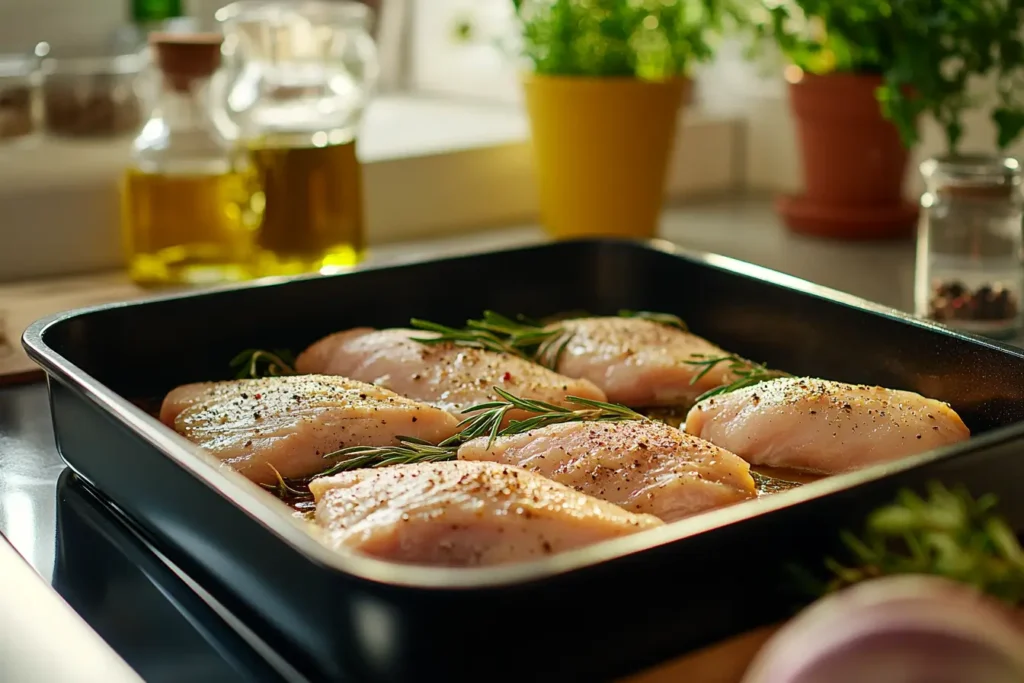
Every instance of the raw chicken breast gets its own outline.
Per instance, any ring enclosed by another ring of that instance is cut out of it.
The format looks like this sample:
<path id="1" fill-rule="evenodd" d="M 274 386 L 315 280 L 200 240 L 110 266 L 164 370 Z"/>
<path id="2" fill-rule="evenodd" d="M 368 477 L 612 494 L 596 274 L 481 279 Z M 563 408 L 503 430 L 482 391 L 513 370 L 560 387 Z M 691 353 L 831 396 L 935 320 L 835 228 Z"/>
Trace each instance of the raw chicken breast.
<path id="1" fill-rule="evenodd" d="M 317 503 L 315 519 L 327 544 L 337 549 L 348 548 L 382 559 L 405 563 L 447 566 L 493 565 L 533 559 L 662 525 L 654 516 L 633 514 L 607 502 L 589 497 L 523 469 L 487 462 L 448 461 L 356 470 L 313 480 L 309 485 Z"/>
<path id="2" fill-rule="evenodd" d="M 567 395 L 604 401 L 604 393 L 589 381 L 568 378 L 518 357 L 487 350 L 444 344 L 435 345 L 416 342 L 412 338 L 435 338 L 437 333 L 408 329 L 375 330 L 368 328 L 358 328 L 331 335 L 313 344 L 296 359 L 296 370 L 305 373 L 336 374 L 385 387 L 404 396 L 430 404 L 457 415 L 475 405 L 500 399 L 492 389 L 497 386 L 519 397 L 563 405 Z M 513 410 L 506 419 L 521 419 L 526 414 Z"/>
<path id="3" fill-rule="evenodd" d="M 826 474 L 845 472 L 923 452 L 970 438 L 970 432 L 961 419 L 947 404 L 911 392 L 807 378 L 781 378 L 704 400 L 690 410 L 686 422 L 685 430 L 731 451 L 753 464 Z"/>
<path id="4" fill-rule="evenodd" d="M 556 324 L 572 335 L 555 369 L 566 376 L 588 379 L 604 391 L 609 401 L 635 407 L 646 407 L 688 404 L 705 391 L 735 380 L 726 363 L 718 364 L 697 382 L 691 385 L 691 381 L 703 368 L 690 364 L 695 353 L 715 357 L 729 355 L 726 351 L 698 336 L 667 325 L 640 318 L 616 317 L 593 317 L 561 321 Z"/>
<path id="5" fill-rule="evenodd" d="M 612 502 L 632 512 L 652 514 L 667 522 L 700 512 L 756 497 L 755 484 L 745 461 L 729 452 L 663 423 L 637 420 L 620 422 L 581 422 L 557 424 L 516 435 L 497 438 L 489 449 L 488 438 L 482 437 L 463 444 L 457 453 L 460 460 L 485 460 L 523 467 L 586 494 Z"/>
<path id="6" fill-rule="evenodd" d="M 276 480 L 273 468 L 286 477 L 305 477 L 324 470 L 332 463 L 322 455 L 349 446 L 395 444 L 397 436 L 410 436 L 436 443 L 456 433 L 458 420 L 444 411 L 408 399 L 381 388 L 337 376 L 304 375 L 184 385 L 170 392 L 162 404 L 160 420 L 257 483 L 271 483 Z"/>

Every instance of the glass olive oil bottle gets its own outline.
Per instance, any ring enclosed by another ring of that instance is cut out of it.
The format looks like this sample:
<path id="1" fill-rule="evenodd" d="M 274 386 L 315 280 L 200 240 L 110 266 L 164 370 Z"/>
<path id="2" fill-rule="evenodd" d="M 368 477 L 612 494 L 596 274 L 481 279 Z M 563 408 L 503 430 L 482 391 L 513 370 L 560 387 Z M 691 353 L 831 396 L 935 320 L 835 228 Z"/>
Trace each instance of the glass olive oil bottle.
<path id="1" fill-rule="evenodd" d="M 358 264 L 363 259 L 365 248 L 361 166 L 356 155 L 355 141 L 318 146 L 281 136 L 272 137 L 249 144 L 250 162 L 255 185 L 262 193 L 262 220 L 255 239 L 258 250 L 257 267 L 261 274 L 281 275 L 342 269 Z"/>
<path id="2" fill-rule="evenodd" d="M 362 173 L 356 150 L 359 126 L 377 75 L 376 47 L 369 31 L 370 9 L 358 2 L 307 0 L 301 3 L 267 0 L 242 0 L 224 8 L 216 14 L 237 53 L 237 76 L 225 96 L 225 114 L 236 125 L 237 144 L 247 157 L 262 221 L 254 233 L 256 269 L 260 275 L 290 275 L 314 272 L 328 273 L 348 269 L 363 260 L 366 249 Z"/>
<path id="3" fill-rule="evenodd" d="M 131 279 L 142 285 L 204 284 L 246 279 L 252 276 L 253 228 L 259 215 L 252 210 L 250 177 L 241 170 L 230 141 L 221 136 L 212 120 L 207 95 L 210 78 L 220 64 L 221 35 L 154 34 L 149 38 L 161 73 L 161 88 L 155 108 L 134 143 L 133 165 L 125 174 L 122 189 L 122 233 Z"/>

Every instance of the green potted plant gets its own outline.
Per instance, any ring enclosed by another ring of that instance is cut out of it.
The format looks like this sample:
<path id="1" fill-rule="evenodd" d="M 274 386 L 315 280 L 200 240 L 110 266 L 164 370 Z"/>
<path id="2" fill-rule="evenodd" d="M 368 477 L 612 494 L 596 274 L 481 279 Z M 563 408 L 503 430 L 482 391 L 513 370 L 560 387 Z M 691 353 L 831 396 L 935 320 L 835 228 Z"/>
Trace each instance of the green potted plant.
<path id="1" fill-rule="evenodd" d="M 529 68 L 523 79 L 526 104 L 531 126 L 541 219 L 549 234 L 557 238 L 595 235 L 654 236 L 662 204 L 667 164 L 676 134 L 676 123 L 691 88 L 690 73 L 695 64 L 712 56 L 711 40 L 722 18 L 718 0 L 513 0 L 521 31 L 519 48 Z"/>
<path id="2" fill-rule="evenodd" d="M 908 235 L 913 229 L 917 208 L 902 198 L 909 149 L 918 141 L 918 124 L 922 115 L 931 115 L 945 130 L 948 155 L 957 156 L 964 130 L 963 115 L 970 108 L 989 105 L 972 94 L 969 86 L 973 77 L 991 77 L 997 82 L 996 101 L 991 110 L 997 133 L 995 144 L 1002 151 L 1018 137 L 1024 125 L 1024 112 L 1013 100 L 1015 81 L 1019 90 L 1024 51 L 1020 38 L 1024 24 L 1024 5 L 1016 0 L 1008 7 L 951 0 L 887 2 L 851 2 L 840 0 L 792 0 L 758 7 L 749 19 L 760 37 L 773 39 L 790 63 L 786 71 L 791 104 L 796 120 L 806 187 L 804 194 L 780 198 L 778 208 L 787 225 L 797 231 L 847 238 L 870 238 Z"/>

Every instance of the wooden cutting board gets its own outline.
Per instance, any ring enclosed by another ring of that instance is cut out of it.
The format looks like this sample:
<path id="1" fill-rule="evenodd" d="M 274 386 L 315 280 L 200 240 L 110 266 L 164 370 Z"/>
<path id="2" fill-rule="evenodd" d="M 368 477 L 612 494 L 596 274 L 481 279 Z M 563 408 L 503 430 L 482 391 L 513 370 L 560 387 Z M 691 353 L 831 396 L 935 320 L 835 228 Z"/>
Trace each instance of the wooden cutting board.
<path id="1" fill-rule="evenodd" d="M 620 679 L 617 683 L 741 683 L 744 674 L 762 646 L 782 627 L 780 623 L 751 631 L 678 658 L 626 678 Z"/>
<path id="2" fill-rule="evenodd" d="M 21 345 L 21 337 L 26 327 L 39 318 L 70 309 L 124 300 L 137 299 L 146 295 L 146 291 L 132 284 L 123 273 L 104 273 L 43 280 L 20 282 L 0 285 L 0 384 L 30 379 L 39 374 L 39 369 L 25 354 Z"/>

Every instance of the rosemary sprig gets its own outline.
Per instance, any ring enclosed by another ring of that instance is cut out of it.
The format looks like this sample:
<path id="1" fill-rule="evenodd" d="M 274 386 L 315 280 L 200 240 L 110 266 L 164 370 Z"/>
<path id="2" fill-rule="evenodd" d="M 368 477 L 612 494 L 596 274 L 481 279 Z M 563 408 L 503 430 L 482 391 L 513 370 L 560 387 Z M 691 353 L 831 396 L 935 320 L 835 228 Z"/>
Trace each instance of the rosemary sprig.
<path id="1" fill-rule="evenodd" d="M 781 371 L 769 369 L 764 365 L 750 361 L 734 354 L 715 356 L 710 356 L 703 354 L 693 354 L 691 359 L 685 363 L 702 367 L 701 371 L 690 380 L 691 385 L 696 383 L 720 363 L 728 363 L 728 370 L 738 377 L 733 382 L 710 389 L 696 398 L 695 402 L 699 402 L 712 397 L 721 395 L 770 380 L 790 376 L 789 374 Z"/>
<path id="2" fill-rule="evenodd" d="M 505 337 L 510 345 L 521 351 L 523 355 L 548 368 L 555 369 L 572 335 L 559 325 L 545 326 L 520 314 L 515 320 L 492 311 L 485 311 L 481 320 L 467 320 L 467 328 Z"/>
<path id="3" fill-rule="evenodd" d="M 350 447 L 326 454 L 324 458 L 343 458 L 318 476 L 323 476 L 352 469 L 418 462 L 431 462 L 454 459 L 460 445 L 475 438 L 488 436 L 488 449 L 498 437 L 519 434 L 550 425 L 571 422 L 594 421 L 608 422 L 649 419 L 625 406 L 571 396 L 565 399 L 571 406 L 560 406 L 541 401 L 517 397 L 499 388 L 493 387 L 501 399 L 466 408 L 462 414 L 474 413 L 459 423 L 459 432 L 436 445 L 410 437 L 399 437 L 399 445 L 377 447 L 367 446 Z M 534 414 L 521 420 L 512 420 L 503 429 L 501 425 L 511 410 L 520 410 Z"/>
<path id="4" fill-rule="evenodd" d="M 420 462 L 435 462 L 455 459 L 458 448 L 458 444 L 443 442 L 437 445 L 411 437 L 399 437 L 397 445 L 379 447 L 369 446 L 355 446 L 324 455 L 325 458 L 340 457 L 344 459 L 315 476 L 328 476 L 339 472 L 368 467 L 377 467 Z"/>
<path id="5" fill-rule="evenodd" d="M 236 370 L 236 379 L 258 379 L 256 378 L 298 374 L 294 368 L 295 359 L 293 354 L 287 350 L 280 350 L 270 351 L 258 349 L 248 349 L 235 356 L 230 362 L 230 367 Z"/>
<path id="6" fill-rule="evenodd" d="M 1024 553 L 1016 535 L 1004 519 L 995 512 L 997 498 L 991 494 L 975 499 L 962 487 L 949 489 L 937 482 L 930 482 L 925 499 L 909 490 L 901 491 L 895 503 L 878 509 L 868 517 L 864 531 L 860 536 L 844 531 L 841 538 L 851 557 L 846 564 L 830 557 L 824 562 L 832 578 L 821 589 L 830 592 L 868 579 L 895 574 L 932 574 L 968 584 L 1011 604 L 1018 605 L 1024 600 Z"/>
<path id="7" fill-rule="evenodd" d="M 559 325 L 544 326 L 523 316 L 514 320 L 492 311 L 485 311 L 481 320 L 468 320 L 465 328 L 454 328 L 419 319 L 412 319 L 411 327 L 439 333 L 435 338 L 412 338 L 416 341 L 427 344 L 452 343 L 461 346 L 480 348 L 513 355 L 542 364 L 546 367 L 554 368 L 571 337 Z"/>
<path id="8" fill-rule="evenodd" d="M 410 323 L 413 328 L 437 333 L 437 337 L 410 337 L 414 341 L 427 345 L 435 344 L 450 343 L 460 346 L 484 349 L 501 353 L 507 353 L 525 358 L 529 357 L 507 341 L 490 332 L 465 328 L 454 328 L 424 320 L 413 318 Z"/>
<path id="9" fill-rule="evenodd" d="M 574 407 L 556 405 L 542 401 L 517 397 L 498 387 L 493 388 L 502 400 L 485 403 L 466 409 L 462 413 L 477 413 L 460 422 L 461 431 L 457 434 L 460 443 L 489 434 L 488 448 L 492 446 L 495 439 L 499 436 L 515 435 L 550 425 L 568 422 L 595 421 L 647 420 L 647 417 L 625 406 L 572 396 L 566 396 L 566 402 Z M 499 429 L 507 413 L 513 410 L 519 410 L 535 414 L 530 417 L 520 420 L 512 420 L 505 428 Z"/>
<path id="10" fill-rule="evenodd" d="M 279 498 L 300 500 L 312 497 L 307 489 L 295 488 L 309 482 L 306 480 L 296 480 L 283 477 L 277 469 L 272 465 L 268 463 L 268 467 L 273 471 L 276 481 L 272 484 L 261 484 L 262 487 L 275 493 Z"/>
<path id="11" fill-rule="evenodd" d="M 522 315 L 512 318 L 489 310 L 484 312 L 482 319 L 468 320 L 464 328 L 454 328 L 419 319 L 412 319 L 412 327 L 439 333 L 436 338 L 416 338 L 413 340 L 427 344 L 450 343 L 511 354 L 533 361 L 550 369 L 556 368 L 572 336 L 563 326 L 556 324 L 545 325 Z M 619 316 L 645 319 L 685 331 L 687 327 L 681 318 L 670 314 L 647 311 L 620 310 Z"/>

